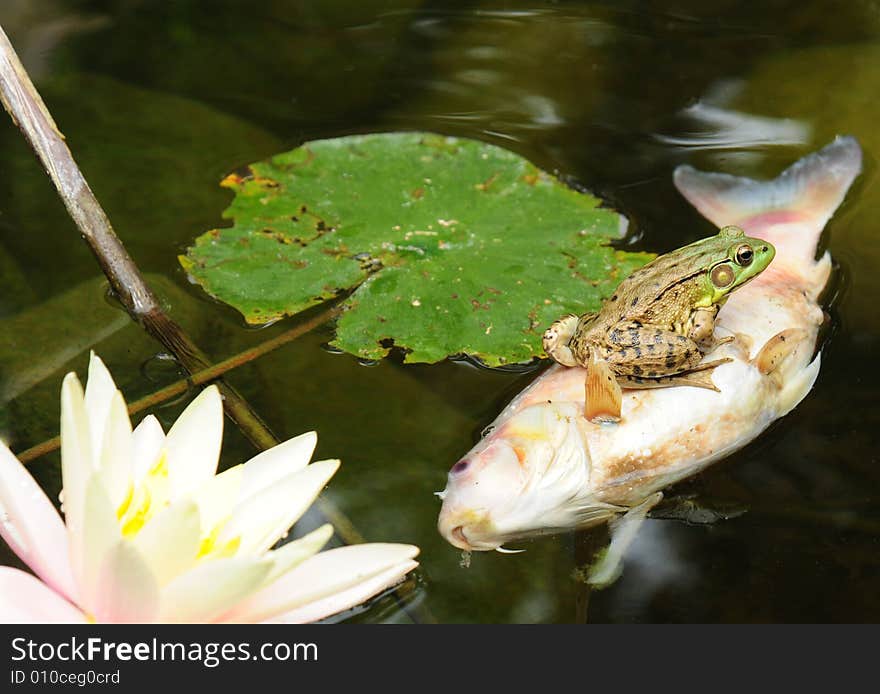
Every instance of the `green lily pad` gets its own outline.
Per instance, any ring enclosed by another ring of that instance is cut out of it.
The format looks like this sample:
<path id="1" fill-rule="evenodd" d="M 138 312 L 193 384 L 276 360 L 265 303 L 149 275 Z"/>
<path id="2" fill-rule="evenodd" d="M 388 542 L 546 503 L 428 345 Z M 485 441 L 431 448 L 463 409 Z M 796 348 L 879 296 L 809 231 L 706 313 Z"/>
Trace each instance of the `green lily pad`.
<path id="1" fill-rule="evenodd" d="M 423 133 L 391 133 L 315 141 L 251 166 L 245 175 L 233 174 L 222 182 L 237 194 L 224 216 L 234 219 L 233 227 L 205 232 L 180 260 L 192 279 L 215 297 L 237 309 L 252 324 L 271 322 L 343 294 L 346 309 L 337 324 L 336 347 L 370 360 L 384 356 L 392 346 L 404 349 L 408 362 L 435 362 L 463 352 L 492 365 L 524 361 L 542 355 L 541 334 L 561 314 L 595 309 L 628 273 L 648 260 L 650 255 L 615 250 L 608 243 L 620 236 L 621 216 L 600 206 L 596 198 L 572 190 L 522 158 L 506 150 L 480 142 Z"/>

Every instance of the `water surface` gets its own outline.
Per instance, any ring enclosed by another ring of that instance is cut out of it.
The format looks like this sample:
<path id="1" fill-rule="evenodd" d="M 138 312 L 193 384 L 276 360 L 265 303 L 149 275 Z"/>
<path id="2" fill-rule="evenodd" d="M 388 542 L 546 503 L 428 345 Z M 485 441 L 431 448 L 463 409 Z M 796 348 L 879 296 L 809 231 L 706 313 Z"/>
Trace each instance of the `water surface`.
<path id="1" fill-rule="evenodd" d="M 462 362 L 407 366 L 392 358 L 372 367 L 321 348 L 333 335 L 328 325 L 228 376 L 281 439 L 315 428 L 319 433 L 318 457 L 340 457 L 344 464 L 326 493 L 368 540 L 413 542 L 422 548 L 419 582 L 403 601 L 387 596 L 349 618 L 364 621 L 436 620 L 441 622 L 880 621 L 880 417 L 876 408 L 880 286 L 876 170 L 880 41 L 880 11 L 873 2 L 850 2 L 829 13 L 825 2 L 780 1 L 761 11 L 739 2 L 471 2 L 389 1 L 168 3 L 154 0 L 5 0 L 0 17 L 117 231 L 175 317 L 217 361 L 275 335 L 291 323 L 255 330 L 188 283 L 175 258 L 203 230 L 227 224 L 220 216 L 231 195 L 216 184 L 230 170 L 311 139 L 383 130 L 429 130 L 497 143 L 592 191 L 630 218 L 630 246 L 662 253 L 714 231 L 673 189 L 670 173 L 678 163 L 766 178 L 840 133 L 856 135 L 866 151 L 866 169 L 823 239 L 840 266 L 825 297 L 829 315 L 821 375 L 807 400 L 749 447 L 670 491 L 670 495 L 732 517 L 708 525 L 659 518 L 648 521 L 631 549 L 622 578 L 608 590 L 589 594 L 577 572 L 607 537 L 603 528 L 522 543 L 525 554 L 477 554 L 468 569 L 434 529 L 446 472 L 510 398 L 540 372 L 487 371 Z M 72 368 L 84 376 L 90 346 L 104 358 L 130 401 L 179 378 L 174 365 L 156 357 L 159 347 L 106 300 L 99 270 L 16 129 L 0 122 L 0 433 L 18 451 L 56 434 L 60 377 Z M 232 465 L 253 454 L 244 438 L 228 424 L 222 464 Z M 48 455 L 32 467 L 53 497 L 60 486 L 57 455 Z M 156 411 L 167 426 L 180 411 L 184 400 Z M 0 561 L 14 562 L 4 546 Z"/>

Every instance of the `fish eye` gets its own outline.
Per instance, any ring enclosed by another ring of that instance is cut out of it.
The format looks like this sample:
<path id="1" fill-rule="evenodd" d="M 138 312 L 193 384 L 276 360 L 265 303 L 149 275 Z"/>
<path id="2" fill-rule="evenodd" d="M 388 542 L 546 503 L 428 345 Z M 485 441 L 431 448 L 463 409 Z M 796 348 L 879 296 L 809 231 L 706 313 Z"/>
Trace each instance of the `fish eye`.
<path id="1" fill-rule="evenodd" d="M 451 472 L 455 474 L 463 472 L 469 467 L 469 462 L 466 458 L 459 461 L 452 467 Z"/>
<path id="2" fill-rule="evenodd" d="M 750 265 L 754 257 L 753 249 L 748 244 L 743 244 L 737 248 L 735 255 L 735 259 L 738 265 L 745 267 Z"/>
<path id="3" fill-rule="evenodd" d="M 716 288 L 723 289 L 731 286 L 735 279 L 735 273 L 729 264 L 721 264 L 712 269 L 710 276 L 712 283 Z"/>

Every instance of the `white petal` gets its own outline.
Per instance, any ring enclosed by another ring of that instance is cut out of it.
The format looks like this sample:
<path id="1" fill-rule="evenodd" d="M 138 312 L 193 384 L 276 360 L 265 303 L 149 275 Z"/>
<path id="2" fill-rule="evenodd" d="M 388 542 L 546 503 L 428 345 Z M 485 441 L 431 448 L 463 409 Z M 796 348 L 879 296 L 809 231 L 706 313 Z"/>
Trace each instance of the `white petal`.
<path id="1" fill-rule="evenodd" d="M 132 446 L 133 450 L 132 467 L 132 473 L 134 480 L 141 480 L 158 460 L 164 445 L 165 437 L 164 431 L 155 416 L 147 415 L 132 432 Z"/>
<path id="2" fill-rule="evenodd" d="M 83 579 L 81 545 L 83 530 L 83 518 L 85 510 L 85 494 L 86 482 L 94 471 L 92 459 L 89 427 L 85 409 L 83 391 L 75 374 L 69 372 L 63 381 L 61 392 L 61 447 L 63 494 L 63 507 L 68 534 L 71 565 L 76 582 L 81 588 Z"/>
<path id="3" fill-rule="evenodd" d="M 231 515 L 236 503 L 239 493 L 244 465 L 236 465 L 213 477 L 196 492 L 193 497 L 198 505 L 201 518 L 201 524 L 206 534 L 210 532 L 220 521 L 225 520 Z"/>
<path id="4" fill-rule="evenodd" d="M 120 531 L 115 509 L 102 483 L 100 473 L 94 473 L 86 483 L 85 502 L 82 533 L 71 535 L 71 553 L 74 561 L 75 575 L 80 577 L 81 608 L 93 614 L 100 590 L 99 579 L 103 564 L 109 551 L 120 539 Z M 75 572 L 78 565 L 81 573 Z"/>
<path id="5" fill-rule="evenodd" d="M 116 391 L 112 396 L 105 426 L 100 458 L 100 469 L 103 481 L 113 505 L 117 507 L 122 503 L 129 492 L 132 481 L 132 430 L 125 402 L 120 392 Z"/>
<path id="6" fill-rule="evenodd" d="M 317 621 L 351 608 L 364 602 L 401 581 L 404 575 L 418 566 L 418 562 L 410 560 L 396 565 L 385 571 L 342 591 L 321 599 L 311 602 L 279 615 L 267 619 L 262 623 L 274 623 L 299 624 Z"/>
<path id="7" fill-rule="evenodd" d="M 317 433 L 312 431 L 288 440 L 264 451 L 250 460 L 245 465 L 240 498 L 243 500 L 286 476 L 304 468 L 308 465 L 317 442 Z"/>
<path id="8" fill-rule="evenodd" d="M 225 558 L 204 563 L 174 580 L 162 591 L 160 621 L 182 623 L 211 621 L 218 615 L 226 612 L 258 589 L 271 569 L 271 562 L 234 558 Z"/>
<path id="9" fill-rule="evenodd" d="M 191 500 L 187 499 L 169 505 L 152 518 L 134 538 L 133 543 L 147 562 L 159 585 L 164 585 L 177 576 L 188 570 L 194 565 L 200 542 L 200 526 L 199 507 Z"/>
<path id="10" fill-rule="evenodd" d="M 76 590 L 70 564 L 67 533 L 60 516 L 46 495 L 25 468 L 4 444 L 0 443 L 0 534 L 14 551 L 42 580 L 69 600 L 76 601 Z"/>
<path id="11" fill-rule="evenodd" d="M 326 524 L 298 539 L 287 543 L 276 550 L 268 552 L 265 556 L 273 561 L 273 567 L 266 579 L 266 585 L 270 584 L 322 549 L 331 538 L 334 531 L 331 524 Z"/>
<path id="12" fill-rule="evenodd" d="M 117 389 L 112 377 L 101 359 L 92 350 L 90 357 L 84 402 L 87 415 L 89 420 L 91 447 L 96 456 L 100 452 L 104 438 L 104 431 L 106 422 L 110 409 L 112 399 Z"/>
<path id="13" fill-rule="evenodd" d="M 223 528 L 220 535 L 220 544 L 238 536 L 240 540 L 238 556 L 261 554 L 270 548 L 308 508 L 339 467 L 338 459 L 316 462 L 276 483 L 252 496 L 236 507 L 232 517 Z"/>
<path id="14" fill-rule="evenodd" d="M 216 472 L 222 440 L 223 422 L 223 414 L 221 397 L 216 386 L 210 386 L 204 390 L 183 412 L 168 433 L 165 443 L 172 499 L 188 496 L 211 478 Z"/>
<path id="15" fill-rule="evenodd" d="M 344 593 L 362 583 L 366 586 L 373 585 L 365 583 L 380 575 L 390 571 L 401 577 L 412 568 L 410 560 L 418 554 L 419 550 L 416 546 L 398 544 L 371 543 L 331 549 L 313 556 L 237 607 L 224 617 L 224 621 L 253 622 L 266 620 L 320 600 Z"/>
<path id="16" fill-rule="evenodd" d="M 83 613 L 32 575 L 11 567 L 0 566 L 0 623 L 6 624 L 21 623 L 83 623 L 87 621 Z"/>
<path id="17" fill-rule="evenodd" d="M 93 614 L 99 623 L 146 623 L 155 621 L 158 614 L 159 600 L 159 586 L 144 558 L 130 541 L 120 540 L 105 554 L 98 581 L 98 590 Z"/>

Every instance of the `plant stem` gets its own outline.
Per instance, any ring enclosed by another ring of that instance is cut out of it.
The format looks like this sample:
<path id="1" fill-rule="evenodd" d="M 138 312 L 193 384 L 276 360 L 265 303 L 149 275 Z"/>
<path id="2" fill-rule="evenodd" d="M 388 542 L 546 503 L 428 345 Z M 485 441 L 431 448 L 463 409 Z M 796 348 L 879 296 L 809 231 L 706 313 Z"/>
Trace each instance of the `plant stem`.
<path id="1" fill-rule="evenodd" d="M 0 100 L 34 151 L 56 188 L 70 215 L 110 282 L 111 288 L 130 316 L 141 325 L 171 353 L 188 373 L 193 374 L 210 368 L 211 364 L 207 356 L 164 311 L 134 262 L 115 233 L 103 209 L 91 190 L 55 123 L 17 56 L 4 30 L 0 26 Z M 225 411 L 251 443 L 261 450 L 275 446 L 279 441 L 252 408 L 231 386 L 220 380 L 217 384 L 223 397 Z M 319 500 L 321 510 L 347 544 L 363 541 L 349 521 L 325 500 Z"/>
<path id="2" fill-rule="evenodd" d="M 139 323 L 173 355 L 189 374 L 208 371 L 212 367 L 207 356 L 163 310 L 134 262 L 113 230 L 108 218 L 87 183 L 55 123 L 15 52 L 4 30 L 0 26 L 0 99 L 15 124 L 19 127 L 53 182 L 69 213 L 108 279 L 112 289 L 130 316 Z M 256 448 L 263 450 L 280 443 L 268 427 L 238 392 L 219 378 L 217 384 L 223 398 L 225 412 Z M 336 533 L 346 544 L 363 543 L 363 538 L 346 516 L 326 498 L 320 498 L 315 502 L 321 513 L 334 527 Z M 418 618 L 406 607 L 403 597 L 394 592 L 401 609 L 414 621 L 432 621 L 427 609 L 419 608 L 422 617 Z"/>
<path id="3" fill-rule="evenodd" d="M 296 339 L 337 316 L 339 312 L 339 307 L 331 307 L 310 319 L 281 334 L 254 347 L 239 353 L 203 370 L 199 371 L 184 379 L 179 380 L 133 402 L 128 405 L 128 413 L 132 415 L 165 402 L 186 392 L 192 388 L 214 381 L 227 372 L 246 364 Z M 44 455 L 56 450 L 60 447 L 60 437 L 56 436 L 15 454 L 21 463 L 26 464 Z"/>

